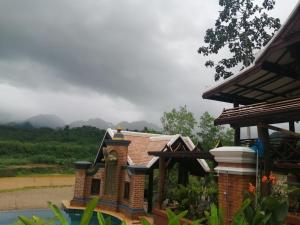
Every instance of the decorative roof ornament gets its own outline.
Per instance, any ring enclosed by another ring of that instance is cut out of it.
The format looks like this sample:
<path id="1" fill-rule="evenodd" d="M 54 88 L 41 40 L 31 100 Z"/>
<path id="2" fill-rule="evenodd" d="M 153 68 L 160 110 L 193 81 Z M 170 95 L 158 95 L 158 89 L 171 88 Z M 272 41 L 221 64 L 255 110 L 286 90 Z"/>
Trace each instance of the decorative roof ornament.
<path id="1" fill-rule="evenodd" d="M 122 129 L 120 125 L 117 127 L 117 133 L 114 134 L 113 140 L 124 140 L 124 136 L 121 131 L 122 131 Z"/>

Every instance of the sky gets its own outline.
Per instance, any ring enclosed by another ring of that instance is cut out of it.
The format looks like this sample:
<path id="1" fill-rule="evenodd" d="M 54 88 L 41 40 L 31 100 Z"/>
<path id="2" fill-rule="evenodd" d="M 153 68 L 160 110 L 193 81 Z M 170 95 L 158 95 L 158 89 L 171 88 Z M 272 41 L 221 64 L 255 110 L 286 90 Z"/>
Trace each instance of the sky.
<path id="1" fill-rule="evenodd" d="M 163 112 L 186 105 L 198 119 L 205 110 L 216 116 L 220 114 L 223 108 L 230 108 L 231 105 L 209 100 L 202 100 L 202 93 L 217 84 L 214 80 L 214 71 L 205 67 L 204 62 L 208 59 L 197 53 L 198 48 L 202 45 L 206 29 L 213 27 L 219 11 L 218 0 L 108 0 L 48 0 L 44 1 L 28 0 L 24 1 L 12 0 L 0 0 L 0 122 L 22 120 L 37 114 L 56 114 L 68 123 L 77 120 L 86 120 L 90 118 L 101 118 L 110 122 L 146 120 L 159 125 Z M 276 0 L 276 5 L 271 14 L 279 18 L 284 22 L 296 4 L 298 0 Z"/>

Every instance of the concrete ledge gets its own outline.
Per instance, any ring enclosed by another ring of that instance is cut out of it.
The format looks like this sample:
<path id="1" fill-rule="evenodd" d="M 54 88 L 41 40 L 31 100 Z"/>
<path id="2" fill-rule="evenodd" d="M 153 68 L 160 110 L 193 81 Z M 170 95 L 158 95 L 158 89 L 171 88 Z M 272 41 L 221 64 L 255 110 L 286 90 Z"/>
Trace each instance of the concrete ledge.
<path id="1" fill-rule="evenodd" d="M 244 175 L 255 175 L 256 173 L 256 169 L 254 168 L 241 168 L 231 167 L 227 167 L 217 166 L 215 169 L 216 172 L 221 173 L 227 174 Z"/>
<path id="2" fill-rule="evenodd" d="M 217 162 L 234 163 L 242 164 L 247 163 L 255 164 L 256 162 L 256 156 L 255 151 L 250 148 L 246 147 L 234 146 L 227 146 L 225 147 L 221 147 L 210 150 L 210 154 L 214 155 L 215 159 Z"/>

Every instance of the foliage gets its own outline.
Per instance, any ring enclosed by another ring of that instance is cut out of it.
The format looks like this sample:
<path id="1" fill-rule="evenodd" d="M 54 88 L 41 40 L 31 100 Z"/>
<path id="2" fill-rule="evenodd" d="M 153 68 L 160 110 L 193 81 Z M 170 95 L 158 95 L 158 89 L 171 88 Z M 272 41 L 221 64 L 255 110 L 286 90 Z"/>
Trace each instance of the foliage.
<path id="1" fill-rule="evenodd" d="M 214 123 L 214 117 L 213 117 L 207 112 L 206 112 L 201 116 L 199 124 L 199 132 L 197 133 L 200 138 L 200 142 L 203 149 L 208 151 L 209 150 L 215 147 L 219 140 L 224 145 L 233 145 L 233 129 L 227 129 L 223 126 L 215 126 Z"/>
<path id="2" fill-rule="evenodd" d="M 213 177 L 209 175 L 204 177 L 189 176 L 189 181 L 186 187 L 177 183 L 177 177 L 176 168 L 176 164 L 171 171 L 168 178 L 167 189 L 167 195 L 168 203 L 166 207 L 172 207 L 176 211 L 181 211 L 188 210 L 187 218 L 192 219 L 200 218 L 204 216 L 204 211 L 207 210 L 212 202 L 217 203 L 217 185 Z"/>
<path id="3" fill-rule="evenodd" d="M 273 197 L 269 196 L 260 198 L 259 199 L 258 203 L 255 207 L 255 202 L 253 198 L 247 198 L 244 200 L 240 209 L 233 218 L 231 225 L 284 225 L 284 220 L 287 215 L 288 211 L 287 210 L 287 206 L 286 202 L 283 202 Z M 209 225 L 223 225 L 223 217 L 219 211 L 213 203 L 210 208 L 210 212 L 205 212 L 206 219 Z"/>
<path id="4" fill-rule="evenodd" d="M 230 69 L 238 65 L 242 64 L 242 69 L 248 66 L 253 62 L 255 53 L 260 49 L 267 44 L 274 34 L 280 27 L 280 20 L 277 18 L 273 18 L 266 13 L 273 8 L 275 4 L 275 0 L 262 0 L 258 1 L 250 0 L 220 0 L 219 4 L 222 8 L 215 23 L 215 27 L 207 30 L 204 40 L 206 45 L 199 48 L 198 53 L 207 56 L 213 54 L 218 54 L 220 50 L 226 47 L 231 52 L 231 57 L 222 59 L 217 62 L 210 60 L 206 61 L 205 65 L 208 67 L 214 67 L 215 71 L 215 80 L 219 80 L 222 76 L 225 79 L 229 77 L 233 74 Z"/>
<path id="5" fill-rule="evenodd" d="M 185 106 L 181 106 L 180 105 L 179 110 L 173 109 L 169 112 L 164 112 L 163 117 L 161 117 L 161 122 L 163 127 L 163 131 L 165 134 L 169 134 L 171 135 L 176 134 L 180 134 L 184 136 L 188 136 L 191 138 L 194 136 L 193 131 L 197 122 L 192 112 L 188 111 L 186 104 Z"/>
<path id="6" fill-rule="evenodd" d="M 221 210 L 218 209 L 215 204 L 211 204 L 210 207 L 210 212 L 206 211 L 205 212 L 205 218 L 203 219 L 206 219 L 208 225 L 221 225 L 225 224 L 223 222 L 223 216 Z"/>
<path id="7" fill-rule="evenodd" d="M 14 224 L 27 225 L 49 225 L 56 221 L 46 220 L 42 218 L 34 216 L 30 218 L 23 216 L 19 216 L 19 221 Z M 85 209 L 79 225 L 88 225 L 92 216 L 94 210 L 97 205 L 99 198 L 98 199 L 97 197 L 90 200 Z M 187 213 L 187 211 L 184 211 L 178 214 L 176 214 L 169 209 L 167 209 L 168 225 L 181 225 L 180 221 Z M 50 202 L 47 204 L 54 214 L 57 221 L 62 225 L 69 225 L 68 221 L 63 215 L 62 211 L 55 205 Z M 103 215 L 101 212 L 97 212 L 97 217 L 99 225 L 112 225 L 112 223 L 110 219 L 104 219 Z M 155 225 L 150 223 L 146 220 L 146 219 L 142 218 L 140 222 L 144 225 Z M 198 225 L 200 224 L 200 220 L 195 220 L 197 221 L 193 221 L 191 225 Z M 120 225 L 126 225 L 126 221 L 122 221 Z"/>
<path id="8" fill-rule="evenodd" d="M 88 225 L 92 217 L 93 213 L 94 210 L 98 203 L 99 199 L 98 197 L 91 199 L 88 203 L 81 218 L 80 223 L 79 225 Z M 20 216 L 19 219 L 18 224 L 29 225 L 48 225 L 53 223 L 53 221 L 51 221 L 45 220 L 39 217 L 34 216 L 30 218 L 24 216 Z M 55 205 L 50 202 L 48 202 L 48 206 L 52 211 L 55 216 L 56 220 L 62 225 L 69 225 L 68 221 L 64 216 L 61 210 Z M 104 217 L 101 212 L 97 212 L 97 216 L 99 225 L 112 225 L 112 223 L 110 219 L 104 219 Z M 125 225 L 127 224 L 123 221 L 121 225 Z"/>
<path id="9" fill-rule="evenodd" d="M 33 173 L 64 173 L 71 172 L 69 168 L 73 168 L 72 163 L 77 160 L 85 160 L 92 161 L 98 152 L 99 142 L 103 137 L 106 131 L 91 127 L 74 128 L 70 129 L 67 127 L 63 129 L 37 128 L 25 128 L 4 126 L 0 126 L 0 176 L 14 176 Z M 42 168 L 36 169 L 32 167 L 25 168 L 17 165 L 34 164 L 56 164 L 57 167 Z"/>
<path id="10" fill-rule="evenodd" d="M 216 201 L 217 189 L 215 186 L 210 187 L 206 186 L 201 186 L 189 185 L 185 187 L 179 184 L 177 188 L 173 188 L 170 192 L 170 199 L 171 199 L 178 204 L 179 211 L 186 210 L 188 210 L 187 216 L 190 219 L 200 218 L 204 216 L 204 211 L 208 209 L 211 203 Z"/>

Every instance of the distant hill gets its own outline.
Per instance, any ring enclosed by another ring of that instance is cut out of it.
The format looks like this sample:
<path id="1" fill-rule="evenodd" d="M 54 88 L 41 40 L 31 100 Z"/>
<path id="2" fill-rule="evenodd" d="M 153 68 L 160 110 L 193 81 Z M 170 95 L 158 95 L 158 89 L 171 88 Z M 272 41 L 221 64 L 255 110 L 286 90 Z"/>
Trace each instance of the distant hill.
<path id="1" fill-rule="evenodd" d="M 77 127 L 87 126 L 91 126 L 95 127 L 99 129 L 106 129 L 110 127 L 114 127 L 114 125 L 112 123 L 104 121 L 103 119 L 98 118 L 94 118 L 86 121 L 80 120 L 82 121 L 75 121 L 69 124 L 70 128 Z"/>
<path id="2" fill-rule="evenodd" d="M 142 131 L 146 127 L 151 130 L 160 131 L 161 131 L 161 128 L 155 124 L 145 121 L 138 121 L 130 122 L 124 121 L 117 124 L 116 127 L 120 126 L 122 129 L 127 130 L 125 129 L 131 130 L 135 130 Z"/>
<path id="3" fill-rule="evenodd" d="M 115 124 L 106 121 L 100 118 L 92 118 L 88 120 L 82 120 L 71 122 L 69 125 L 70 128 L 73 128 L 87 126 L 96 127 L 96 128 L 105 130 L 108 128 L 116 128 L 120 126 L 123 130 L 140 131 L 144 131 L 145 126 L 149 130 L 161 132 L 161 128 L 157 125 L 146 121 L 135 121 L 131 122 L 123 121 L 117 124 Z M 41 114 L 29 118 L 25 120 L 21 121 L 14 121 L 9 123 L 5 123 L 5 125 L 14 127 L 25 128 L 37 128 L 46 127 L 55 129 L 58 128 L 62 128 L 68 125 L 59 117 L 55 115 L 49 114 Z"/>
<path id="4" fill-rule="evenodd" d="M 42 115 L 37 115 L 29 118 L 24 121 L 26 123 L 30 123 L 33 127 L 38 128 L 42 127 L 57 128 L 63 127 L 65 126 L 65 122 L 62 119 L 55 115 L 49 114 L 40 114 Z"/>
<path id="5" fill-rule="evenodd" d="M 115 128 L 119 126 L 123 129 L 126 130 L 126 129 L 131 130 L 135 130 L 142 131 L 146 127 L 151 130 L 160 131 L 161 129 L 160 127 L 155 124 L 147 122 L 148 121 L 138 121 L 130 122 L 124 121 L 117 124 L 114 124 L 106 121 L 100 118 L 95 118 L 85 121 L 76 121 L 69 124 L 70 128 L 77 127 L 88 126 L 92 126 L 96 127 L 100 129 Z"/>

